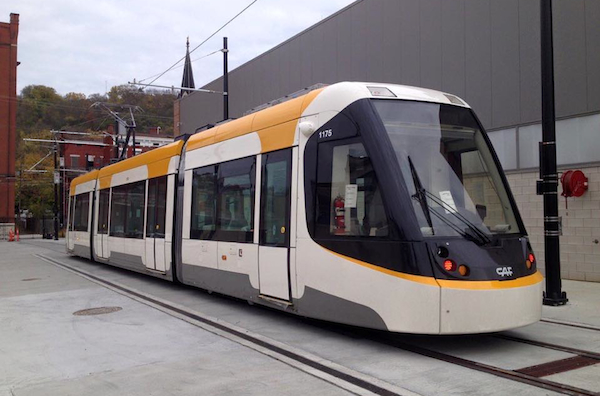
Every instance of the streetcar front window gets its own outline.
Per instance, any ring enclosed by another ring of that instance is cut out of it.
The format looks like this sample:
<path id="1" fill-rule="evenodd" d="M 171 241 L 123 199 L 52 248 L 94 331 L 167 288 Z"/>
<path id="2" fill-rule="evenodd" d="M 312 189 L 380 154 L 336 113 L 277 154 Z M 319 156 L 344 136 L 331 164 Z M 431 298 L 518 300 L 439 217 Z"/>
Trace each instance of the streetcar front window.
<path id="1" fill-rule="evenodd" d="M 489 147 L 477 122 L 469 109 L 456 106 L 431 103 L 394 100 L 373 100 L 374 106 L 382 120 L 394 150 L 422 232 L 424 236 L 467 236 L 486 242 L 488 236 L 499 234 L 518 233 L 519 229 L 509 196 L 501 177 L 501 171 L 496 165 Z"/>

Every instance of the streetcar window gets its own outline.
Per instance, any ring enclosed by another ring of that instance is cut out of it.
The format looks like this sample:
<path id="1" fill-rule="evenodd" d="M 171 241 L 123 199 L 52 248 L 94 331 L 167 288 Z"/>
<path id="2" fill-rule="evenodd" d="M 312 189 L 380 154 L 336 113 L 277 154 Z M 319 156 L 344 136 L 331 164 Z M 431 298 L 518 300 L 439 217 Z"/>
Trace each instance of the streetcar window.
<path id="1" fill-rule="evenodd" d="M 166 207 L 167 183 L 167 176 L 163 176 L 154 179 L 150 179 L 148 183 L 148 202 L 147 209 L 146 232 L 146 237 L 164 237 L 165 229 Z"/>
<path id="2" fill-rule="evenodd" d="M 194 239 L 211 239 L 216 229 L 216 197 L 217 181 L 216 165 L 196 169 L 193 171 L 192 194 L 191 231 L 190 236 Z"/>
<path id="3" fill-rule="evenodd" d="M 88 231 L 89 207 L 90 200 L 89 197 L 89 193 L 84 193 L 76 196 L 75 203 L 74 226 L 74 231 Z"/>
<path id="4" fill-rule="evenodd" d="M 411 200 L 423 236 L 453 236 L 468 232 L 488 235 L 520 232 L 510 195 L 502 178 L 502 171 L 495 162 L 491 146 L 479 126 L 471 110 L 456 106 L 422 102 L 373 100 L 374 107 L 381 117 L 391 144 L 395 152 L 399 167 L 410 195 L 417 198 Z"/>
<path id="5" fill-rule="evenodd" d="M 68 230 L 71 231 L 73 230 L 74 214 L 74 196 L 70 196 L 69 201 L 69 213 L 68 226 Z"/>
<path id="6" fill-rule="evenodd" d="M 255 157 L 251 157 L 223 163 L 218 166 L 218 192 L 217 215 L 217 229 L 216 236 L 218 240 L 244 242 L 253 242 L 254 204 L 255 162 Z"/>
<path id="7" fill-rule="evenodd" d="M 135 183 L 119 186 L 112 189 L 112 198 L 110 220 L 110 235 L 118 237 L 139 238 L 143 238 L 144 213 L 145 199 L 145 181 L 141 181 Z"/>
<path id="8" fill-rule="evenodd" d="M 123 237 L 125 236 L 125 226 L 126 212 L 127 186 L 125 185 L 112 188 L 110 221 L 110 236 Z"/>
<path id="9" fill-rule="evenodd" d="M 108 225 L 109 205 L 110 189 L 103 189 L 105 190 L 100 190 L 99 203 L 98 229 L 98 234 L 108 234 Z"/>
<path id="10" fill-rule="evenodd" d="M 127 193 L 127 205 L 126 234 L 125 236 L 131 238 L 143 238 L 144 215 L 145 197 L 145 181 L 130 184 Z"/>
<path id="11" fill-rule="evenodd" d="M 250 157 L 211 166 L 195 169 L 193 174 L 192 191 L 192 202 L 190 238 L 195 239 L 203 239 L 236 242 L 253 242 L 255 167 L 255 157 Z"/>
<path id="12" fill-rule="evenodd" d="M 325 238 L 335 236 L 370 237 L 388 237 L 388 224 L 379 186 L 371 161 L 362 143 L 352 138 L 353 143 L 347 144 L 342 141 L 319 144 L 318 155 L 317 200 L 317 237 Z"/>

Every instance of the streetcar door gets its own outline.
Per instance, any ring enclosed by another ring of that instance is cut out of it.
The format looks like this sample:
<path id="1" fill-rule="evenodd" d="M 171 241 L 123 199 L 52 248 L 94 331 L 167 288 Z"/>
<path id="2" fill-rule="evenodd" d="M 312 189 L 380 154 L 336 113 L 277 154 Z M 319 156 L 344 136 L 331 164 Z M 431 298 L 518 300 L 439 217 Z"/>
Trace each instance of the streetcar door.
<path id="1" fill-rule="evenodd" d="M 148 194 L 145 247 L 146 253 L 146 268 L 162 272 L 166 272 L 165 253 L 165 230 L 166 208 L 167 184 L 167 176 L 164 176 L 148 180 Z"/>
<path id="2" fill-rule="evenodd" d="M 290 301 L 290 223 L 291 189 L 291 148 L 262 155 L 261 177 L 259 245 L 259 270 L 260 294 Z"/>
<path id="3" fill-rule="evenodd" d="M 101 258 L 108 259 L 108 224 L 109 212 L 110 190 L 109 188 L 105 189 L 99 190 L 97 227 L 97 237 L 96 254 Z"/>

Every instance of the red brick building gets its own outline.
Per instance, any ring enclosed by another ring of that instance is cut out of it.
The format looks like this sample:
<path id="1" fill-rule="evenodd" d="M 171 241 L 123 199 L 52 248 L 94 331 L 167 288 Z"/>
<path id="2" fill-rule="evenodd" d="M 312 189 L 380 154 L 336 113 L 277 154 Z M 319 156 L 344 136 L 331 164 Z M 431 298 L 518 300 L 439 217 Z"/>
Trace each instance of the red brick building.
<path id="1" fill-rule="evenodd" d="M 19 14 L 10 14 L 10 23 L 0 23 L 0 223 L 14 223 L 15 181 L 16 122 L 16 110 L 17 106 L 16 95 L 17 43 L 19 20 Z"/>

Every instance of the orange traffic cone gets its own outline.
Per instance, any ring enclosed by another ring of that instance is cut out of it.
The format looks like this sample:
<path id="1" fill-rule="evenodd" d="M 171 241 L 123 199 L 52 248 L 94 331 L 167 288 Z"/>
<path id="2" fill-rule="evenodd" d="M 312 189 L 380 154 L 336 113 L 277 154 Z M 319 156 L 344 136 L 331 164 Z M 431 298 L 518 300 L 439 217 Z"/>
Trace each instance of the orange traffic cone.
<path id="1" fill-rule="evenodd" d="M 10 242 L 14 241 L 14 232 L 11 228 L 9 231 L 9 237 L 8 241 Z"/>

